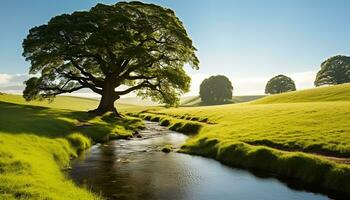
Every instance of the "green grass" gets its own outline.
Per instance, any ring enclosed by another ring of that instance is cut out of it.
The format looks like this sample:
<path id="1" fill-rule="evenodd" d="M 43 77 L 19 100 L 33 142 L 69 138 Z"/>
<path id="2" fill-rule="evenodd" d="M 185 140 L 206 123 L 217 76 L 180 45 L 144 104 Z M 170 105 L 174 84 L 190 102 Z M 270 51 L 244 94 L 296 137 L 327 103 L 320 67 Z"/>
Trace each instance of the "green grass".
<path id="1" fill-rule="evenodd" d="M 120 111 L 127 113 L 137 113 L 145 119 L 158 122 L 174 130 L 188 134 L 197 134 L 189 139 L 180 151 L 211 157 L 229 165 L 271 172 L 280 177 L 292 177 L 308 183 L 350 195 L 350 166 L 336 163 L 316 154 L 350 158 L 350 125 L 349 121 L 350 113 L 350 83 L 336 86 L 319 88 L 269 96 L 247 103 L 216 106 L 198 107 L 187 107 L 166 109 L 159 107 L 147 107 L 123 104 L 117 104 Z M 61 172 L 69 166 L 69 158 L 76 156 L 78 152 L 90 146 L 92 141 L 105 141 L 112 138 L 126 138 L 132 135 L 134 129 L 143 127 L 139 119 L 132 118 L 121 121 L 115 121 L 108 115 L 100 117 L 90 117 L 85 111 L 95 108 L 99 104 L 97 100 L 81 98 L 65 97 L 59 97 L 51 104 L 36 101 L 27 103 L 18 95 L 0 95 L 0 199 L 96 199 L 101 198 L 87 190 L 76 186 Z"/>
<path id="2" fill-rule="evenodd" d="M 85 98 L 77 97 L 59 96 L 52 102 L 51 103 L 47 101 L 35 101 L 27 102 L 19 95 L 7 94 L 3 94 L 5 95 L 0 95 L 0 101 L 3 102 L 13 103 L 17 104 L 26 105 L 38 106 L 43 107 L 61 109 L 65 109 L 77 111 L 87 111 L 96 108 L 98 105 L 98 100 L 94 99 Z"/>
<path id="3" fill-rule="evenodd" d="M 21 95 L 7 94 L 0 94 L 0 101 L 3 102 L 13 103 L 23 105 L 39 106 L 41 107 L 61 109 L 65 110 L 74 111 L 86 111 L 91 110 L 97 108 L 99 101 L 98 99 L 86 98 L 80 97 L 62 96 L 58 96 L 53 102 L 45 101 L 33 101 L 27 102 L 23 99 Z M 116 106 L 119 112 L 132 112 L 139 111 L 145 109 L 145 105 L 139 104 L 141 105 L 127 104 L 127 100 L 123 100 L 120 104 L 119 101 L 116 101 Z"/>
<path id="4" fill-rule="evenodd" d="M 189 135 L 193 135 L 198 133 L 202 127 L 202 123 L 198 122 L 191 122 L 187 120 L 181 119 L 177 119 L 173 117 L 163 116 L 159 116 L 159 114 L 142 113 L 138 115 L 145 120 L 157 122 L 160 122 L 161 127 L 162 126 L 167 126 L 171 130 L 183 133 Z"/>
<path id="5" fill-rule="evenodd" d="M 188 97 L 185 97 L 181 99 L 180 103 L 180 107 L 190 107 L 198 106 L 202 106 L 206 105 L 202 102 L 200 97 L 198 96 L 192 96 Z M 265 96 L 266 95 L 246 95 L 244 96 L 234 96 L 232 97 L 232 101 L 229 103 L 238 103 L 249 102 L 254 100 L 259 99 Z"/>
<path id="6" fill-rule="evenodd" d="M 201 101 L 201 98 L 198 96 L 189 96 L 191 97 L 186 97 L 181 99 L 180 104 L 180 106 L 196 106 L 200 105 Z"/>
<path id="7" fill-rule="evenodd" d="M 156 111 L 164 116 L 179 118 L 180 115 L 187 119 L 190 116 L 209 120 L 214 124 L 205 126 L 197 137 L 217 138 L 221 140 L 232 140 L 245 142 L 251 144 L 265 145 L 288 150 L 296 150 L 346 157 L 350 157 L 350 124 L 348 120 L 350 116 L 350 101 L 335 101 L 331 102 L 316 102 L 294 103 L 256 104 L 256 102 L 230 105 L 203 107 L 175 108 Z"/>
<path id="8" fill-rule="evenodd" d="M 235 103 L 240 103 L 253 101 L 261 98 L 265 97 L 265 95 L 245 95 L 241 96 L 233 96 L 233 98 L 232 98 Z"/>
<path id="9" fill-rule="evenodd" d="M 253 169 L 255 168 L 273 172 L 280 176 L 294 177 L 310 183 L 318 184 L 320 178 L 323 182 L 322 187 L 350 194 L 350 169 L 348 165 L 338 164 L 315 155 L 319 154 L 331 156 L 350 158 L 350 125 L 349 121 L 350 115 L 350 84 L 336 86 L 324 87 L 270 96 L 248 103 L 202 107 L 188 107 L 157 110 L 150 114 L 143 113 L 144 116 L 151 115 L 151 119 L 159 116 L 161 121 L 167 120 L 167 126 L 172 127 L 180 121 L 183 127 L 187 123 L 193 123 L 192 119 L 207 119 L 207 122 L 198 122 L 201 126 L 197 135 L 188 140 L 181 151 L 213 157 L 223 162 L 236 166 Z M 300 151 L 305 153 L 294 153 Z"/>
<path id="10" fill-rule="evenodd" d="M 313 155 L 297 152 L 292 152 L 288 153 L 271 148 L 262 146 L 255 146 L 247 144 L 243 142 L 235 141 L 222 141 L 212 138 L 205 138 L 198 140 L 190 140 L 187 144 L 182 147 L 181 152 L 205 156 L 211 157 L 231 166 L 240 167 L 248 169 L 269 172 L 278 177 L 283 178 L 291 178 L 296 179 L 304 183 L 319 187 L 342 194 L 349 195 L 350 187 L 349 179 L 350 177 L 350 167 L 346 165 L 338 164 L 322 158 Z"/>
<path id="11" fill-rule="evenodd" d="M 75 153 L 66 139 L 50 139 L 33 135 L 22 134 L 17 135 L 1 133 L 0 160 L 0 199 L 98 199 L 97 196 L 84 189 L 76 187 L 72 182 L 67 179 L 61 170 L 65 168 L 69 165 L 69 157 Z"/>
<path id="12" fill-rule="evenodd" d="M 58 97 L 56 102 L 50 104 L 41 102 L 36 102 L 26 103 L 20 96 L 14 95 L 0 95 L 0 199 L 100 199 L 100 197 L 83 188 L 77 187 L 73 182 L 68 179 L 63 171 L 69 167 L 69 161 L 71 157 L 76 157 L 79 152 L 91 146 L 91 142 L 102 142 L 112 138 L 131 136 L 135 129 L 142 128 L 144 124 L 139 119 L 133 118 L 128 118 L 117 121 L 108 114 L 99 117 L 95 117 L 84 112 L 89 109 L 93 109 L 96 104 L 95 100 L 71 97 Z M 41 108 L 37 105 L 45 105 Z M 132 109 L 126 106 L 126 110 Z"/>
<path id="13" fill-rule="evenodd" d="M 305 102 L 309 102 L 342 101 L 350 101 L 350 83 L 346 83 L 348 84 L 342 84 L 334 86 L 328 86 L 311 89 L 297 91 L 285 93 L 275 95 L 271 95 L 267 97 L 255 101 L 253 102 L 257 104 L 278 103 L 286 103 Z"/>

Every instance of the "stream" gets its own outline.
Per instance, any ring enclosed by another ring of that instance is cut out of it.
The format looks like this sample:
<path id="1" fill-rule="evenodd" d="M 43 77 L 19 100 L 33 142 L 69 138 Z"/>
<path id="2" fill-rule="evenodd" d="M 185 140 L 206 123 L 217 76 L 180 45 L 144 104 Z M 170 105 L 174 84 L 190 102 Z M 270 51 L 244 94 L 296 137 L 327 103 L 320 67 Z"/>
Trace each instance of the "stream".
<path id="1" fill-rule="evenodd" d="M 89 150 L 84 153 L 78 158 L 72 161 L 72 169 L 69 173 L 70 178 L 75 182 L 100 195 L 107 199 L 119 199 L 132 200 L 136 199 L 153 200 L 159 199 L 170 200 L 250 200 L 256 199 L 263 200 L 318 200 L 329 199 L 327 196 L 306 191 L 295 190 L 290 188 L 285 184 L 274 178 L 264 178 L 258 177 L 245 170 L 237 169 L 226 166 L 212 159 L 173 152 L 166 154 L 160 151 L 165 144 L 170 144 L 177 149 L 185 142 L 187 136 L 167 129 L 154 122 L 146 122 L 146 129 L 140 131 L 141 138 L 134 138 L 130 140 L 115 140 L 105 144 L 99 145 L 95 145 Z"/>

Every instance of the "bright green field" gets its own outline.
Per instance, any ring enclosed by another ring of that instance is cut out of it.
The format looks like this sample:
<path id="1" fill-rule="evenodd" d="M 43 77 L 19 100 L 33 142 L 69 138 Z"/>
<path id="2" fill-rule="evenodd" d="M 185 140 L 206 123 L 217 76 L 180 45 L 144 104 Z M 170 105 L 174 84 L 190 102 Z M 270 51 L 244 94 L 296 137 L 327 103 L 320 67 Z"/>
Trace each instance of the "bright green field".
<path id="1" fill-rule="evenodd" d="M 322 153 L 322 151 L 328 151 L 333 152 L 338 155 L 350 156 L 350 102 L 315 102 L 312 103 L 274 104 L 243 104 L 205 107 L 197 108 L 185 108 L 162 110 L 162 113 L 176 115 L 186 115 L 200 117 L 205 117 L 216 124 L 203 126 L 204 127 L 196 139 L 203 138 L 216 138 L 220 140 L 236 140 L 251 143 L 276 144 L 290 149 L 307 150 Z"/>
<path id="2" fill-rule="evenodd" d="M 295 92 L 290 92 L 276 95 L 272 95 L 255 101 L 254 103 L 258 104 L 275 103 L 284 103 L 307 102 L 319 102 L 332 101 L 330 102 L 339 101 L 350 101 L 350 83 L 346 83 L 348 84 L 344 84 L 333 86 L 328 86 L 320 87 L 312 89 L 302 90 Z"/>
<path id="3" fill-rule="evenodd" d="M 245 168 L 269 171 L 281 176 L 293 177 L 312 184 L 319 183 L 327 189 L 340 190 L 340 192 L 350 193 L 350 166 L 343 164 L 335 163 L 336 157 L 342 157 L 342 161 L 350 157 L 350 84 L 340 85 L 293 92 L 265 97 L 248 103 L 214 106 L 176 108 L 157 110 L 150 114 L 145 113 L 141 115 L 152 120 L 159 116 L 159 121 L 167 121 L 168 126 L 172 127 L 176 130 L 180 130 L 188 123 L 196 123 L 202 127 L 197 135 L 188 140 L 182 149 L 183 152 L 213 157 L 225 163 Z M 326 155 L 333 157 L 316 156 L 316 154 Z M 296 153 L 300 151 L 309 153 Z M 207 120 L 211 123 L 203 123 Z"/>
<path id="4" fill-rule="evenodd" d="M 241 141 L 249 143 L 257 143 L 272 146 L 279 146 L 284 149 L 299 150 L 304 150 L 322 154 L 334 154 L 338 156 L 350 157 L 350 83 L 338 86 L 326 87 L 283 94 L 270 96 L 248 103 L 228 105 L 199 107 L 177 108 L 161 110 L 163 114 L 181 116 L 186 115 L 207 118 L 216 124 L 205 126 L 195 139 L 208 138 L 216 138 L 220 140 L 228 140 Z M 297 103 L 284 103 L 284 101 L 293 102 Z"/>
<path id="5" fill-rule="evenodd" d="M 14 104 L 28 105 L 44 107 L 51 108 L 72 110 L 75 111 L 86 111 L 91 110 L 97 108 L 99 101 L 100 100 L 95 99 L 78 97 L 62 96 L 57 97 L 53 102 L 43 101 L 36 101 L 26 102 L 20 95 L 4 94 L 0 96 L 0 102 L 16 103 Z M 142 109 L 144 105 L 137 105 L 133 104 L 119 103 L 117 101 L 116 105 L 119 111 L 122 112 L 129 112 L 136 111 Z M 123 102 L 127 102 L 127 100 L 123 100 Z"/>
<path id="6" fill-rule="evenodd" d="M 95 100 L 67 97 L 58 97 L 54 103 L 49 104 L 42 102 L 34 102 L 28 103 L 24 102 L 20 96 L 14 95 L 0 95 L 0 199 L 79 199 L 83 200 L 88 199 L 99 199 L 99 197 L 85 189 L 77 187 L 67 178 L 62 170 L 66 169 L 69 165 L 70 158 L 76 156 L 78 152 L 87 148 L 91 145 L 91 141 L 104 141 L 114 137 L 129 137 L 133 134 L 133 130 L 143 125 L 139 120 L 131 118 L 120 121 L 116 121 L 107 115 L 100 117 L 93 117 L 88 115 L 85 111 L 89 109 L 93 109 L 97 103 Z M 123 107 L 128 110 L 132 109 L 127 106 Z M 40 107 L 35 105 L 42 105 L 45 107 Z"/>
<path id="7" fill-rule="evenodd" d="M 181 98 L 180 105 L 180 106 L 185 107 L 189 107 L 198 106 L 202 105 L 202 102 L 200 97 L 198 96 L 189 96 L 191 97 L 187 97 Z M 248 95 L 244 96 L 233 96 L 232 99 L 232 103 L 240 103 L 252 101 L 258 99 L 259 99 L 265 96 L 266 95 Z"/>
<path id="8" fill-rule="evenodd" d="M 336 157 L 350 158 L 350 84 L 326 87 L 270 96 L 246 103 L 216 106 L 194 107 L 186 107 L 166 109 L 158 107 L 146 107 L 123 104 L 117 104 L 119 110 L 125 113 L 138 112 L 147 109 L 151 109 L 150 113 L 141 114 L 149 120 L 160 121 L 162 125 L 168 126 L 172 129 L 189 134 L 196 133 L 182 148 L 183 152 L 211 157 L 230 165 L 251 169 L 266 170 L 279 176 L 293 177 L 312 184 L 320 183 L 322 187 L 350 195 L 350 165 L 336 163 L 327 157 L 314 155 L 319 154 Z M 134 129 L 143 125 L 137 120 L 114 121 L 108 115 L 101 117 L 90 117 L 85 111 L 95 108 L 98 104 L 98 100 L 72 97 L 58 97 L 53 103 L 37 102 L 26 103 L 19 95 L 0 95 L 0 199 L 100 199 L 87 190 L 76 186 L 66 178 L 62 170 L 68 167 L 70 157 L 76 156 L 78 151 L 88 148 L 91 144 L 91 140 L 98 141 L 104 141 L 111 137 L 131 136 Z"/>

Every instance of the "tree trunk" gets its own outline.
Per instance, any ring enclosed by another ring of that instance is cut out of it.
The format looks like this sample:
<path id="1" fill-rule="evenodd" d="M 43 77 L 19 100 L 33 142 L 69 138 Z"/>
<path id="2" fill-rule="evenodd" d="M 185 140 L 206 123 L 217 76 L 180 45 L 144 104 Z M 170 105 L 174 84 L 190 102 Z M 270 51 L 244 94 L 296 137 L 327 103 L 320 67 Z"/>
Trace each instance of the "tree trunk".
<path id="1" fill-rule="evenodd" d="M 119 114 L 118 113 L 114 105 L 115 100 L 113 96 L 112 96 L 107 92 L 103 94 L 98 107 L 96 110 L 97 113 L 99 114 L 103 114 L 107 112 L 113 112 L 117 114 Z"/>
<path id="2" fill-rule="evenodd" d="M 88 112 L 90 112 L 99 115 L 105 114 L 107 112 L 113 112 L 117 117 L 121 117 L 121 115 L 120 115 L 115 107 L 114 102 L 120 97 L 115 96 L 115 90 L 114 92 L 113 82 L 107 77 L 105 80 L 105 84 L 104 84 L 102 96 L 98 107 L 97 109 Z"/>

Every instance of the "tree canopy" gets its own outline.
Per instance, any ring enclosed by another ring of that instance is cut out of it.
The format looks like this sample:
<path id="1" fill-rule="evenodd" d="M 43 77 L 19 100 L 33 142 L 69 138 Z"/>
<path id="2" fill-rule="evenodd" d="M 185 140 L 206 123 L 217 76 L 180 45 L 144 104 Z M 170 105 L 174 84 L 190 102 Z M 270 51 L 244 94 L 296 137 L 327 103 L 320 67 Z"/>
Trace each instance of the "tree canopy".
<path id="1" fill-rule="evenodd" d="M 268 94 L 276 94 L 285 92 L 294 91 L 296 90 L 295 84 L 293 80 L 291 78 L 284 75 L 277 75 L 269 80 L 266 85 L 265 89 L 265 93 Z"/>
<path id="2" fill-rule="evenodd" d="M 200 97 L 203 103 L 208 104 L 220 104 L 229 102 L 232 98 L 232 94 L 233 88 L 232 84 L 229 79 L 225 76 L 221 75 L 216 75 L 218 76 L 212 76 L 204 80 L 203 81 L 200 86 Z"/>
<path id="3" fill-rule="evenodd" d="M 345 56 L 341 55 L 337 55 L 330 58 L 325 61 L 321 64 L 321 68 L 317 74 L 316 76 L 315 83 L 314 81 L 315 86 L 330 85 L 334 85 L 339 84 L 346 83 L 350 82 L 350 57 Z"/>
<path id="4" fill-rule="evenodd" d="M 99 107 L 95 111 L 101 113 L 109 111 L 115 111 L 114 102 L 122 96 L 134 91 L 138 96 L 151 98 L 155 101 L 169 105 L 178 104 L 180 95 L 189 90 L 190 78 L 185 72 L 183 68 L 185 64 L 189 64 L 193 69 L 198 69 L 199 61 L 195 54 L 196 50 L 182 23 L 172 10 L 157 5 L 138 2 L 120 2 L 114 5 L 99 4 L 87 11 L 79 11 L 54 17 L 46 24 L 32 28 L 23 43 L 23 55 L 31 64 L 29 73 L 35 75 L 25 82 L 26 86 L 23 95 L 26 100 L 53 98 L 57 95 L 76 91 L 86 87 L 102 96 Z"/>

